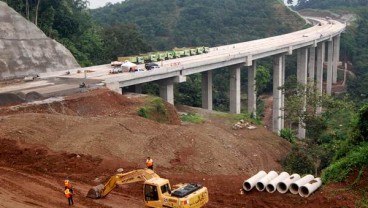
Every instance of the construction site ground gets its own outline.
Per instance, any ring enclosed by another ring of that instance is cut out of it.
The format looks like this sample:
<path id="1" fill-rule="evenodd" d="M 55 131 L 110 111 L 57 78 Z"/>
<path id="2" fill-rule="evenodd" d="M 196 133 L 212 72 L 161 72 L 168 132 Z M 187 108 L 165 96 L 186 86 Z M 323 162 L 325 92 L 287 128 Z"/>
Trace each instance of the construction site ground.
<path id="1" fill-rule="evenodd" d="M 261 170 L 268 171 L 272 170 L 281 171 L 280 161 L 287 155 L 291 148 L 290 144 L 260 125 L 254 130 L 245 129 L 233 130 L 232 125 L 236 122 L 224 114 L 182 106 L 174 107 L 168 104 L 170 124 L 163 124 L 137 116 L 137 109 L 145 104 L 145 96 L 123 96 L 105 89 L 98 89 L 82 93 L 25 104 L 0 107 L 0 207 L 24 208 L 45 207 L 68 207 L 63 191 L 63 181 L 65 176 L 69 176 L 75 192 L 74 201 L 77 208 L 112 207 L 140 208 L 144 206 L 143 200 L 142 183 L 138 183 L 120 186 L 104 199 L 94 200 L 85 197 L 90 187 L 105 182 L 119 167 L 127 171 L 144 167 L 145 158 L 150 155 L 155 161 L 155 170 L 161 177 L 168 178 L 172 184 L 183 182 L 201 183 L 208 188 L 210 202 L 205 206 L 209 208 L 228 207 L 314 207 L 356 207 L 356 201 L 362 197 L 346 186 L 350 182 L 325 185 L 308 198 L 302 198 L 298 195 L 252 191 L 239 194 L 244 180 Z M 195 112 L 207 119 L 201 124 L 180 123 L 178 112 Z"/>

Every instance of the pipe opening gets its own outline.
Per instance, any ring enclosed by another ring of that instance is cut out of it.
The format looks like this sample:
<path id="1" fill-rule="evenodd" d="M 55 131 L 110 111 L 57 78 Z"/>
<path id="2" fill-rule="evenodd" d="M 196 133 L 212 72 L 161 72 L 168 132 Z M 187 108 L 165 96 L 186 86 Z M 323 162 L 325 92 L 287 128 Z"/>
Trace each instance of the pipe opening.
<path id="1" fill-rule="evenodd" d="M 270 184 L 266 186 L 266 190 L 269 192 L 274 192 L 275 191 L 275 187 L 272 185 Z"/>
<path id="2" fill-rule="evenodd" d="M 248 182 L 244 182 L 243 187 L 244 187 L 246 191 L 250 191 L 252 187 L 250 183 Z"/>
<path id="3" fill-rule="evenodd" d="M 309 196 L 309 189 L 307 188 L 308 187 L 302 186 L 300 192 L 302 196 L 305 196 L 303 197 Z"/>
<path id="4" fill-rule="evenodd" d="M 287 191 L 287 187 L 285 183 L 281 182 L 279 183 L 278 183 L 277 187 L 279 191 L 286 192 Z"/>
<path id="5" fill-rule="evenodd" d="M 290 190 L 293 194 L 299 193 L 298 192 L 298 190 L 299 188 L 297 184 L 293 183 L 292 185 L 291 183 Z"/>
<path id="6" fill-rule="evenodd" d="M 256 184 L 256 188 L 260 191 L 263 191 L 265 188 L 263 183 L 259 182 Z"/>

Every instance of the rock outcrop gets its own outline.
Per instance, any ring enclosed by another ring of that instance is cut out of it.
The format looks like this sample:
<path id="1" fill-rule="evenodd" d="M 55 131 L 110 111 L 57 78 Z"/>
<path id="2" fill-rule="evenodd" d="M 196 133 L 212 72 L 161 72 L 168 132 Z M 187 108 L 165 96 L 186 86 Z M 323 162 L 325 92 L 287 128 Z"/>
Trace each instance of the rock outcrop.
<path id="1" fill-rule="evenodd" d="M 54 40 L 49 38 L 36 26 L 32 23 L 28 21 L 10 7 L 4 2 L 0 1 L 0 80 L 4 79 L 19 78 L 29 75 L 33 75 L 45 72 L 50 72 L 79 67 L 78 63 L 68 49 Z"/>

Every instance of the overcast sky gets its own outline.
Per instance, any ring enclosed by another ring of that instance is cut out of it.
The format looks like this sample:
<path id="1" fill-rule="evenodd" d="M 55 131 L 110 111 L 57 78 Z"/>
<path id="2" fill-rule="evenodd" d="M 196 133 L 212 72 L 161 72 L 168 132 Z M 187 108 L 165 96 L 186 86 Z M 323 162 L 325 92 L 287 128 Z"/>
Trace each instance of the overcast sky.
<path id="1" fill-rule="evenodd" d="M 105 4 L 109 2 L 114 3 L 121 2 L 124 0 L 89 0 L 90 4 L 89 8 L 93 9 L 107 5 Z"/>

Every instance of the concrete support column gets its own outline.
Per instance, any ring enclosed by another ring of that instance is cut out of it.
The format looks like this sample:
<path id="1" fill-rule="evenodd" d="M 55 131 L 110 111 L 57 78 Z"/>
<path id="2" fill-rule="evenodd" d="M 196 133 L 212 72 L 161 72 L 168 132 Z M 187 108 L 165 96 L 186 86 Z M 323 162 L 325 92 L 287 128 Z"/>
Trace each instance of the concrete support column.
<path id="1" fill-rule="evenodd" d="M 284 127 L 285 121 L 284 117 L 285 118 L 285 112 L 284 108 L 285 110 L 285 104 L 284 106 L 285 101 L 285 97 L 284 90 L 282 90 L 281 97 L 281 129 L 285 128 Z M 286 59 L 285 61 L 286 56 L 284 54 L 282 57 L 282 66 L 281 70 L 282 68 L 281 75 L 281 86 L 284 86 L 285 82 L 285 73 Z"/>
<path id="2" fill-rule="evenodd" d="M 230 113 L 239 114 L 240 114 L 241 109 L 241 101 L 240 97 L 241 93 L 240 84 L 240 70 L 241 66 L 239 65 L 235 65 L 230 68 Z"/>
<path id="3" fill-rule="evenodd" d="M 297 73 L 297 78 L 298 82 L 304 86 L 308 85 L 307 84 L 307 72 L 308 62 L 307 64 L 308 49 L 306 48 L 300 48 L 302 49 L 298 49 L 298 54 Z M 305 128 L 305 124 L 301 121 L 299 121 L 298 136 L 298 138 L 302 139 L 305 138 L 306 132 Z M 305 111 L 306 109 L 306 97 L 304 96 L 303 102 L 302 111 Z"/>
<path id="4" fill-rule="evenodd" d="M 252 67 L 251 65 L 248 69 L 248 113 L 250 113 L 255 119 L 256 115 L 256 79 L 255 81 L 256 75 L 256 71 L 257 65 L 256 61 L 252 61 Z"/>
<path id="5" fill-rule="evenodd" d="M 333 48 L 334 46 L 333 53 L 333 83 L 337 83 L 337 71 L 339 59 L 340 49 L 340 35 L 338 35 L 333 38 Z"/>
<path id="6" fill-rule="evenodd" d="M 308 80 L 310 83 L 314 83 L 315 75 L 315 61 L 316 53 L 316 49 L 315 47 L 311 47 L 310 49 L 309 47 L 309 54 L 308 71 Z"/>
<path id="7" fill-rule="evenodd" d="M 213 96 L 212 89 L 212 71 L 206 71 L 201 73 L 202 77 L 202 108 L 210 110 L 214 109 L 213 108 L 213 99 L 212 94 Z"/>
<path id="8" fill-rule="evenodd" d="M 326 93 L 329 95 L 331 95 L 332 90 L 333 68 L 332 64 L 333 60 L 333 41 L 328 41 L 328 47 L 327 62 L 327 72 L 326 89 Z"/>
<path id="9" fill-rule="evenodd" d="M 321 95 L 322 95 L 323 91 L 323 65 L 325 58 L 325 42 L 319 42 L 317 46 L 317 61 L 316 65 L 317 69 L 316 76 L 316 83 L 317 93 Z M 317 107 L 317 114 L 319 114 L 322 112 L 322 108 L 321 107 Z"/>
<path id="10" fill-rule="evenodd" d="M 161 98 L 169 103 L 174 104 L 174 82 L 173 78 L 169 78 L 159 81 L 159 85 L 160 95 Z"/>
<path id="11" fill-rule="evenodd" d="M 283 78 L 282 77 L 283 73 L 282 73 L 284 66 L 283 67 L 284 61 L 284 55 L 275 55 L 273 58 L 273 109 L 272 124 L 272 128 L 273 132 L 279 134 L 282 127 L 281 122 L 282 124 L 282 108 L 281 110 L 282 104 L 282 82 Z"/>
<path id="12" fill-rule="evenodd" d="M 143 85 L 142 84 L 138 84 L 134 86 L 135 88 L 135 93 L 142 94 L 143 90 Z"/>

